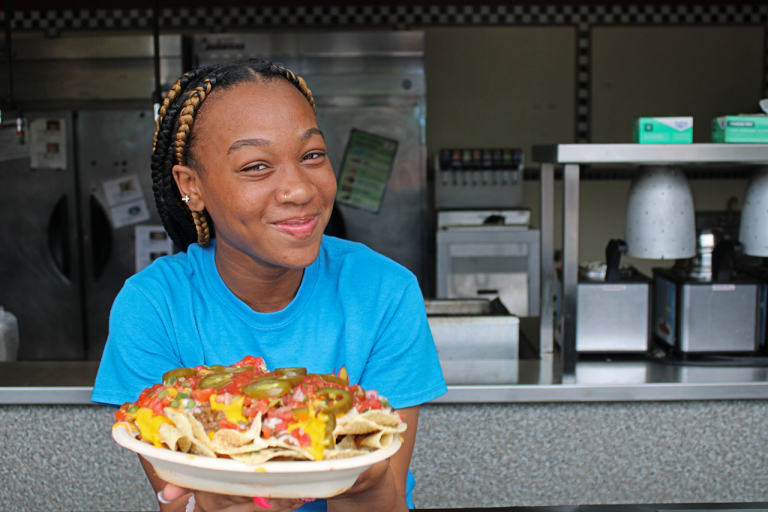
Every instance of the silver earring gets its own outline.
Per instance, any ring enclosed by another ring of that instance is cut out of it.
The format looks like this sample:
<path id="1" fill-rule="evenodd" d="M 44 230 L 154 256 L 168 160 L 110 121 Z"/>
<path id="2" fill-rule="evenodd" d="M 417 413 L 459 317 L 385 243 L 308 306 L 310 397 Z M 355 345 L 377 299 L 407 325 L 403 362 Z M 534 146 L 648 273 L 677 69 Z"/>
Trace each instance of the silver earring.
<path id="1" fill-rule="evenodd" d="M 187 195 L 185 195 L 182 199 L 185 203 L 189 203 L 190 199 L 191 198 Z"/>

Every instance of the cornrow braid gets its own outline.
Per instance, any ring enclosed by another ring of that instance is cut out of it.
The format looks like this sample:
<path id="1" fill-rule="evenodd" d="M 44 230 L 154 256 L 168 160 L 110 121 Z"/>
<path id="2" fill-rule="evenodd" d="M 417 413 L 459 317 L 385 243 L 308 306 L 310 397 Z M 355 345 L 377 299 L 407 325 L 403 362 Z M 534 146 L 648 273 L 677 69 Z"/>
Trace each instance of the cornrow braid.
<path id="1" fill-rule="evenodd" d="M 316 108 L 313 96 L 303 79 L 281 65 L 257 58 L 202 67 L 186 73 L 171 86 L 158 112 L 156 130 L 154 135 L 151 168 L 155 202 L 163 225 L 176 246 L 184 252 L 192 242 L 204 247 L 215 235 L 214 225 L 206 211 L 193 211 L 184 203 L 172 173 L 173 165 L 194 165 L 192 150 L 194 143 L 194 122 L 203 102 L 213 89 L 227 89 L 242 83 L 263 80 L 284 79 L 298 89 L 307 100 L 315 113 Z"/>

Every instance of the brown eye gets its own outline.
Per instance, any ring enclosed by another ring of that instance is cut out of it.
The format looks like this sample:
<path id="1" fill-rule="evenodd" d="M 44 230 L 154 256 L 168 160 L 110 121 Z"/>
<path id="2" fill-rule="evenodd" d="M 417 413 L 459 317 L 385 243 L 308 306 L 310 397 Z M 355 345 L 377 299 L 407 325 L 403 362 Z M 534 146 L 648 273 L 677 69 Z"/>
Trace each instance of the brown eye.
<path id="1" fill-rule="evenodd" d="M 304 156 L 303 160 L 313 160 L 318 159 L 326 155 L 325 154 L 324 152 L 314 151 L 316 152 L 311 152 Z"/>

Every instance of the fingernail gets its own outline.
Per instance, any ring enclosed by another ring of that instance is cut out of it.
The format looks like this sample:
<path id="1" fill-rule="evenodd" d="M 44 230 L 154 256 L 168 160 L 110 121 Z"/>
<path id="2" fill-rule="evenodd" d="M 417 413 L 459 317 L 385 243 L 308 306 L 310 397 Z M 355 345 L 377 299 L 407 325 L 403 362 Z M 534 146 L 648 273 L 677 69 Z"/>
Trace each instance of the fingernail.
<path id="1" fill-rule="evenodd" d="M 259 497 L 254 497 L 252 498 L 254 502 L 254 503 L 263 508 L 268 509 L 272 508 L 273 505 L 269 504 L 266 500 L 265 498 Z"/>
<path id="2" fill-rule="evenodd" d="M 172 502 L 165 499 L 162 493 L 163 493 L 163 490 L 161 490 L 157 492 L 157 497 L 158 501 L 162 504 L 168 504 L 172 503 Z"/>

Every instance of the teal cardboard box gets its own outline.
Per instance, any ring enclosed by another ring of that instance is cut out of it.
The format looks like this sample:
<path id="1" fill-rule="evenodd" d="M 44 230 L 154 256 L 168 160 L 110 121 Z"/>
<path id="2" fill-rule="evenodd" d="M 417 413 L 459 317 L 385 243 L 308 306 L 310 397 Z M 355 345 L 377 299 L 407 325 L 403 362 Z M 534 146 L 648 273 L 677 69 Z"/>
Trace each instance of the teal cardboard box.
<path id="1" fill-rule="evenodd" d="M 634 127 L 634 134 L 633 139 L 635 143 L 644 144 L 684 144 L 693 142 L 693 117 L 644 117 L 637 120 Z"/>
<path id="2" fill-rule="evenodd" d="M 768 143 L 768 116 L 764 115 L 739 115 L 737 116 L 726 116 L 713 119 L 712 124 L 712 142 L 719 143 Z"/>

